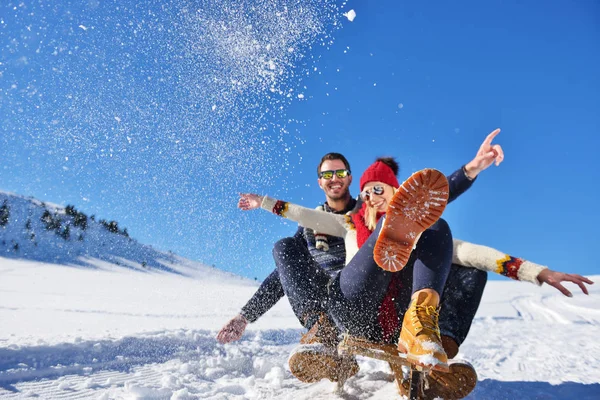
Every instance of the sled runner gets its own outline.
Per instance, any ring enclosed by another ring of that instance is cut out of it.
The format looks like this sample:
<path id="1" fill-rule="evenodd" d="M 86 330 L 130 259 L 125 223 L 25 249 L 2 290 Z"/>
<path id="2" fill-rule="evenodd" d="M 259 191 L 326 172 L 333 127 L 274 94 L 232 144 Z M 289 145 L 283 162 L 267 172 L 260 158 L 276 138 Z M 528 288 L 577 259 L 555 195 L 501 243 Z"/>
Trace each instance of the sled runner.
<path id="1" fill-rule="evenodd" d="M 477 376 L 472 366 L 466 361 L 450 361 L 450 373 L 433 371 L 429 368 L 414 364 L 407 359 L 404 354 L 399 352 L 396 345 L 371 342 L 364 339 L 351 336 L 346 334 L 338 346 L 338 350 L 342 353 L 363 356 L 388 362 L 393 373 L 399 393 L 411 400 L 427 400 L 436 398 L 453 399 L 461 399 L 468 395 L 474 388 L 477 382 Z"/>

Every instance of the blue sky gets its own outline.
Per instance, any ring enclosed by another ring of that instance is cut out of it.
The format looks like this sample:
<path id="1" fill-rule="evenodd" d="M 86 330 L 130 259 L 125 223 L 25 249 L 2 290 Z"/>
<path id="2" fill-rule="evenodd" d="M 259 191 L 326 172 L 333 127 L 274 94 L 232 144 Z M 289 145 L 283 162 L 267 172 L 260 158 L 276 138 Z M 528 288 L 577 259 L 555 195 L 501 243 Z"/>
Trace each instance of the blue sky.
<path id="1" fill-rule="evenodd" d="M 484 172 L 471 190 L 447 208 L 445 216 L 457 238 L 491 246 L 562 271 L 597 275 L 598 217 L 593 210 L 599 199 L 597 153 L 600 129 L 600 7 L 596 1 L 549 1 L 543 3 L 514 1 L 410 2 L 401 1 L 295 2 L 287 0 L 227 1 L 216 6 L 207 1 L 76 1 L 35 1 L 3 2 L 0 9 L 0 189 L 64 205 L 73 204 L 82 211 L 116 221 L 141 242 L 259 280 L 272 271 L 271 246 L 279 238 L 292 234 L 296 226 L 261 211 L 244 213 L 235 209 L 239 190 L 268 194 L 313 207 L 323 201 L 314 170 L 323 153 L 339 151 L 349 158 L 356 179 L 351 192 L 356 195 L 360 173 L 379 155 L 395 155 L 401 164 L 401 179 L 426 166 L 449 173 L 471 159 L 487 133 L 498 127 L 503 130 L 496 140 L 505 150 L 505 162 Z M 352 23 L 341 15 L 352 8 L 358 14 Z"/>

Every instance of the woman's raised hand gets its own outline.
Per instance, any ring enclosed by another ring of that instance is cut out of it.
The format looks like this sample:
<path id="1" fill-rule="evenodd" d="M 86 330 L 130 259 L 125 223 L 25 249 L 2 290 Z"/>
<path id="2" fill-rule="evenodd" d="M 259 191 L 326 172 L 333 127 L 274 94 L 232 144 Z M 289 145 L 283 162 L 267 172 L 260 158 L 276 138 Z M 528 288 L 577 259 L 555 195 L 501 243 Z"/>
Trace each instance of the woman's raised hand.
<path id="1" fill-rule="evenodd" d="M 248 193 L 240 193 L 240 198 L 238 202 L 238 208 L 245 211 L 252 210 L 260 207 L 264 197 L 256 194 Z"/>
<path id="2" fill-rule="evenodd" d="M 474 159 L 465 165 L 465 169 L 469 178 L 474 178 L 481 172 L 493 164 L 497 166 L 504 160 L 504 153 L 501 146 L 498 144 L 492 144 L 492 142 L 496 136 L 500 133 L 500 129 L 494 129 L 485 139 L 481 145 Z"/>

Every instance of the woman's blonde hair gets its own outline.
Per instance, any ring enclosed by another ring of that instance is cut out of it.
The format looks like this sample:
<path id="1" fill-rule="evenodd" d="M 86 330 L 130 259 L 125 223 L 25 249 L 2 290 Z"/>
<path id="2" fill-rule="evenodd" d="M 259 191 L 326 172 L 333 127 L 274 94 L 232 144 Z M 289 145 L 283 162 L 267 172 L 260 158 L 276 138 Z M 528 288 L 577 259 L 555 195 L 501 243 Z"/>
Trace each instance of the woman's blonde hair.
<path id="1" fill-rule="evenodd" d="M 374 207 L 370 206 L 367 204 L 365 204 L 366 206 L 364 218 L 366 226 L 370 231 L 374 231 L 376 227 L 377 223 L 377 211 Z M 392 189 L 392 194 L 395 194 L 397 189 L 389 185 L 386 185 Z"/>

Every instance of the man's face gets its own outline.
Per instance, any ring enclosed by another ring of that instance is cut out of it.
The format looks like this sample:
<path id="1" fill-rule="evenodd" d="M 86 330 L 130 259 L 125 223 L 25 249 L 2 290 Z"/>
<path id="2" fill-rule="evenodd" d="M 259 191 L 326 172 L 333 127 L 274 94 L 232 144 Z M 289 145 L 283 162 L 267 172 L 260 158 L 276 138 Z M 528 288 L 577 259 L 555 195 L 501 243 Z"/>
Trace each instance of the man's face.
<path id="1" fill-rule="evenodd" d="M 349 188 L 352 181 L 352 176 L 350 175 L 344 178 L 340 178 L 334 173 L 332 178 L 328 180 L 323 178 L 318 179 L 319 186 L 324 190 L 327 198 L 336 201 L 345 198 L 349 193 Z M 321 166 L 320 171 L 347 169 L 342 160 L 326 160 Z"/>

